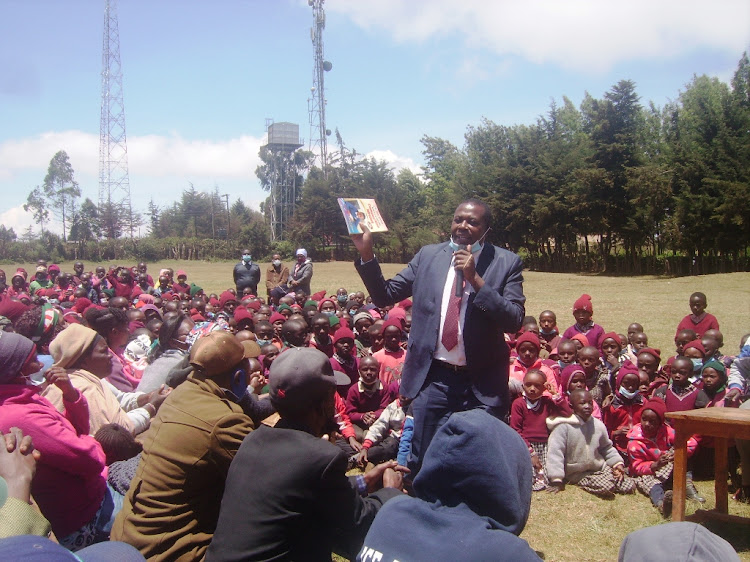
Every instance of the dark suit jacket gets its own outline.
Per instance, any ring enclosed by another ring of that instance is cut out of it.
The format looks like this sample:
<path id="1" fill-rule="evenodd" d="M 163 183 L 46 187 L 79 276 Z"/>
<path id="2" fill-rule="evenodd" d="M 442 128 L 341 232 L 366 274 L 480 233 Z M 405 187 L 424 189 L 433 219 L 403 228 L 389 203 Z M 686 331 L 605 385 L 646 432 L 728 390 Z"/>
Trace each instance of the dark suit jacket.
<path id="1" fill-rule="evenodd" d="M 352 560 L 360 548 L 371 523 L 381 505 L 390 498 L 403 495 L 398 489 L 386 488 L 362 498 L 346 478 L 347 457 L 339 448 L 302 430 L 288 427 L 282 419 L 275 427 L 261 426 L 252 433 L 253 437 L 244 440 L 229 470 L 218 523 L 207 556 L 206 561 L 296 560 L 331 560 L 332 549 Z"/>
<path id="2" fill-rule="evenodd" d="M 476 397 L 485 404 L 508 411 L 509 349 L 504 338 L 504 333 L 514 333 L 519 329 L 525 312 L 522 285 L 522 263 L 519 257 L 511 252 L 486 243 L 476 263 L 476 270 L 485 283 L 480 291 L 469 296 L 463 329 L 463 335 L 468 371 Z M 382 306 L 394 303 L 413 296 L 412 323 L 406 360 L 403 368 L 400 392 L 410 398 L 415 397 L 424 384 L 433 359 L 440 327 L 442 295 L 453 252 L 446 243 L 422 247 L 406 268 L 386 282 L 376 259 L 364 264 L 357 258 L 355 265 L 375 305 Z"/>

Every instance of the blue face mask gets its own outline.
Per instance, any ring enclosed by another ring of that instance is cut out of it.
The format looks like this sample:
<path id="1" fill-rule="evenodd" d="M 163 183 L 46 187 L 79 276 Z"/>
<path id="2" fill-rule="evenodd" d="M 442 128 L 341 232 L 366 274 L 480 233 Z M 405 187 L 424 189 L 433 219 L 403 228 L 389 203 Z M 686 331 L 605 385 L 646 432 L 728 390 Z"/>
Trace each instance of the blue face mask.
<path id="1" fill-rule="evenodd" d="M 619 393 L 624 397 L 628 399 L 632 399 L 640 393 L 640 392 L 637 388 L 634 392 L 627 391 L 623 386 L 619 386 Z"/>
<path id="2" fill-rule="evenodd" d="M 348 298 L 348 296 L 346 295 L 339 295 L 337 296 L 337 300 L 340 304 L 344 304 L 347 302 Z"/>
<path id="3" fill-rule="evenodd" d="M 252 261 L 252 256 L 250 255 L 243 255 L 242 258 L 244 262 L 248 263 Z"/>
<path id="4" fill-rule="evenodd" d="M 256 342 L 257 344 L 262 347 L 262 346 L 267 345 L 272 343 L 272 340 L 269 340 L 258 338 L 257 337 Z"/>
<path id="5" fill-rule="evenodd" d="M 694 372 L 698 372 L 702 369 L 703 363 L 702 359 L 696 358 L 691 358 L 691 360 L 693 364 L 693 370 Z"/>
<path id="6" fill-rule="evenodd" d="M 454 242 L 451 237 L 449 244 L 450 248 L 455 252 L 461 249 L 465 249 L 465 246 L 460 246 Z M 471 253 L 475 253 L 482 249 L 482 244 L 478 241 L 473 244 L 471 248 Z"/>
<path id="7" fill-rule="evenodd" d="M 329 317 L 335 315 L 335 311 L 327 310 L 323 310 L 322 313 Z"/>
<path id="8" fill-rule="evenodd" d="M 487 234 L 490 230 L 489 226 L 479 239 L 472 245 L 471 250 L 472 253 L 475 253 L 481 250 L 483 241 Z M 461 249 L 465 249 L 465 245 L 461 246 L 455 243 L 451 237 L 449 241 L 449 245 L 451 249 L 455 252 Z"/>

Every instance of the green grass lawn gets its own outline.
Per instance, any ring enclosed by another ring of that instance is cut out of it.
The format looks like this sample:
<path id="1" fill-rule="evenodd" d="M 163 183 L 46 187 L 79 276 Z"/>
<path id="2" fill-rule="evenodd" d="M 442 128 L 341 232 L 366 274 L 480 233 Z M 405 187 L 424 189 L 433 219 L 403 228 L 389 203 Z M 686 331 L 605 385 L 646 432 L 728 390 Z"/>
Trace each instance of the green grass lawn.
<path id="1" fill-rule="evenodd" d="M 708 311 L 718 317 L 724 337 L 726 354 L 737 354 L 740 336 L 750 331 L 750 272 L 678 278 L 646 277 L 613 277 L 525 272 L 526 313 L 537 316 L 542 310 L 551 309 L 557 313 L 559 326 L 562 331 L 573 323 L 572 304 L 584 292 L 593 298 L 594 320 L 608 330 L 624 332 L 631 322 L 640 322 L 649 336 L 650 345 L 660 348 L 664 358 L 674 353 L 673 337 L 676 325 L 689 312 L 688 301 L 691 292 L 702 291 L 708 296 Z M 613 501 L 600 500 L 570 485 L 562 494 L 535 493 L 532 500 L 531 515 L 522 537 L 547 560 L 616 560 L 620 542 L 631 531 L 663 521 L 644 496 L 619 496 Z M 231 286 L 232 262 L 180 262 L 179 267 L 186 270 L 190 282 L 195 282 L 209 292 L 219 292 Z M 313 292 L 326 288 L 330 293 L 343 286 L 350 291 L 365 289 L 350 262 L 316 264 L 312 285 Z M 735 528 L 726 524 L 711 524 L 710 529 L 731 541 L 743 560 L 750 561 L 750 528 Z M 713 481 L 696 483 L 710 508 L 714 505 Z M 750 517 L 750 507 L 729 500 L 730 513 Z M 166 261 L 149 265 L 149 271 L 155 278 L 160 267 L 178 268 L 178 262 Z M 397 264 L 383 264 L 386 277 L 399 271 L 404 266 Z M 699 505 L 688 501 L 688 515 Z M 72 263 L 63 263 L 62 270 L 72 272 Z M 12 267 L 4 266 L 9 279 L 13 273 Z M 93 269 L 97 264 L 86 262 L 86 270 Z M 264 274 L 268 264 L 260 264 Z"/>

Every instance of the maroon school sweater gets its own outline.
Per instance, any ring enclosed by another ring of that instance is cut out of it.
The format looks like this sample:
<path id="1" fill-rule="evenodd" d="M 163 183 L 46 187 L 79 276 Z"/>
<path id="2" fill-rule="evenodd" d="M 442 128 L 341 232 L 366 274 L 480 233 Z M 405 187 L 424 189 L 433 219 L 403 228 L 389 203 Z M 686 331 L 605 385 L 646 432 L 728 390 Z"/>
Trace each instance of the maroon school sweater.
<path id="1" fill-rule="evenodd" d="M 676 331 L 676 336 L 681 330 L 688 329 L 695 331 L 697 335 L 697 339 L 701 339 L 705 332 L 710 329 L 719 329 L 719 323 L 715 316 L 708 313 L 706 313 L 704 318 L 699 322 L 697 324 L 693 322 L 691 315 L 685 316 L 678 325 Z"/>
<path id="2" fill-rule="evenodd" d="M 549 434 L 546 424 L 547 417 L 557 415 L 558 408 L 550 397 L 544 396 L 540 397 L 541 405 L 535 410 L 531 410 L 527 408 L 524 396 L 520 396 L 514 400 L 511 409 L 511 427 L 523 438 L 527 445 L 531 442 L 547 443 Z"/>
<path id="3" fill-rule="evenodd" d="M 346 411 L 352 422 L 363 427 L 362 417 L 366 413 L 372 410 L 375 414 L 375 418 L 379 417 L 382 412 L 395 397 L 392 394 L 388 388 L 378 381 L 380 388 L 371 393 L 360 392 L 358 382 L 350 387 L 346 399 Z"/>

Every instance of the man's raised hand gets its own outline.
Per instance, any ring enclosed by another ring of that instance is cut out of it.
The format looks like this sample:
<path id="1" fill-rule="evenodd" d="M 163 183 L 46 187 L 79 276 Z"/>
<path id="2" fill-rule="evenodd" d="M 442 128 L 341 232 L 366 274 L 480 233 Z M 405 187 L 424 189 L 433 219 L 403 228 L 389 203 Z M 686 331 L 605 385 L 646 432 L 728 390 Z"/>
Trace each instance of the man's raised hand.
<path id="1" fill-rule="evenodd" d="M 363 231 L 363 234 L 350 234 L 355 246 L 359 253 L 363 263 L 374 259 L 373 242 L 372 234 L 365 224 L 361 224 L 360 226 Z"/>

